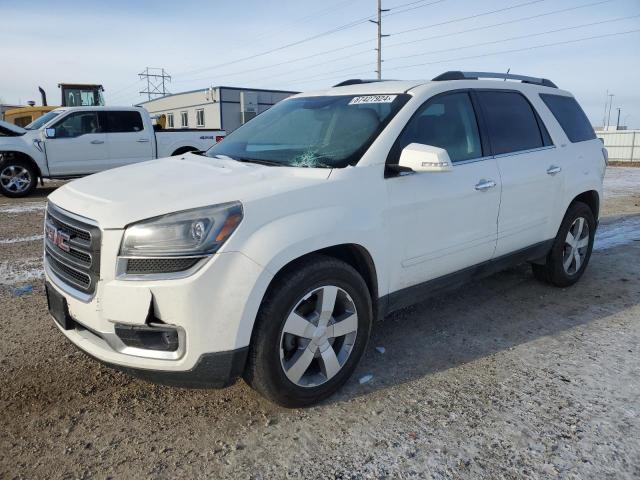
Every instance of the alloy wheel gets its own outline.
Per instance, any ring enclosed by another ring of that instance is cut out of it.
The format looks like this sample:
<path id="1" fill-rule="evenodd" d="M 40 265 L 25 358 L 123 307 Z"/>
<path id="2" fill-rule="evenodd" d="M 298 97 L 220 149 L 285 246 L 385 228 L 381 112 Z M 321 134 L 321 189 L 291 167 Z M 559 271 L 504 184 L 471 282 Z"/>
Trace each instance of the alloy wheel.
<path id="1" fill-rule="evenodd" d="M 568 231 L 565 241 L 563 252 L 563 265 L 565 272 L 569 275 L 573 275 L 577 273 L 583 264 L 586 257 L 589 243 L 589 235 L 590 235 L 588 222 L 582 217 L 578 217 L 574 221 Z"/>
<path id="2" fill-rule="evenodd" d="M 29 170 L 19 165 L 8 165 L 0 173 L 0 183 L 4 190 L 15 193 L 22 193 L 28 189 L 32 180 Z"/>
<path id="3" fill-rule="evenodd" d="M 337 286 L 326 285 L 306 293 L 291 311 L 284 324 L 280 337 L 280 359 L 283 370 L 289 380 L 300 387 L 316 387 L 335 377 L 348 360 L 356 340 L 358 325 L 358 317 L 354 302 L 346 291 Z"/>

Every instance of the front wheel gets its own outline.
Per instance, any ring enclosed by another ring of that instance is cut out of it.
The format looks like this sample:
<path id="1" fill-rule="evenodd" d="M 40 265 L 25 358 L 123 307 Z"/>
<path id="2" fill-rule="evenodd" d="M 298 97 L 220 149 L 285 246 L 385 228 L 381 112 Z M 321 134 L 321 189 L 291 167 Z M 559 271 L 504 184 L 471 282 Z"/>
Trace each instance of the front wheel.
<path id="1" fill-rule="evenodd" d="M 28 162 L 16 158 L 12 156 L 7 156 L 0 160 L 0 192 L 8 197 L 24 197 L 31 193 L 37 186 L 37 175 L 33 166 Z"/>
<path id="2" fill-rule="evenodd" d="M 371 329 L 372 315 L 371 299 L 365 282 L 355 269 L 340 260 L 318 255 L 310 258 L 297 268 L 282 275 L 266 295 L 257 318 L 252 337 L 248 361 L 244 377 L 248 384 L 274 402 L 287 407 L 302 407 L 316 403 L 331 395 L 345 383 L 354 370 L 365 349 Z"/>
<path id="3" fill-rule="evenodd" d="M 581 202 L 575 202 L 568 209 L 544 265 L 532 264 L 533 273 L 538 280 L 561 287 L 566 287 L 572 285 L 578 281 L 587 267 L 592 251 L 596 228 L 595 218 L 589 206 Z"/>

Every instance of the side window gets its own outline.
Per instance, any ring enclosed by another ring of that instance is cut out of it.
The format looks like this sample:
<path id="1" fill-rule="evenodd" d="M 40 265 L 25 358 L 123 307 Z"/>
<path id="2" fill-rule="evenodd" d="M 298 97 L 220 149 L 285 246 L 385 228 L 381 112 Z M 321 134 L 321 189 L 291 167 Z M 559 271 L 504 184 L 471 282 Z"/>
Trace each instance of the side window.
<path id="1" fill-rule="evenodd" d="M 182 111 L 181 113 L 180 111 L 181 119 L 181 126 L 184 127 L 188 127 L 188 114 L 186 111 Z"/>
<path id="2" fill-rule="evenodd" d="M 576 100 L 572 97 L 548 94 L 540 94 L 540 97 L 552 113 L 572 143 L 595 139 L 595 133 L 586 115 Z"/>
<path id="3" fill-rule="evenodd" d="M 439 96 L 425 103 L 410 120 L 396 143 L 395 148 L 398 156 L 403 148 L 412 143 L 417 143 L 439 147 L 447 150 L 452 163 L 482 157 L 481 142 L 474 109 L 468 93 L 461 92 Z"/>
<path id="4" fill-rule="evenodd" d="M 143 125 L 142 118 L 139 112 L 133 111 L 110 111 L 108 110 L 103 112 L 106 119 L 106 132 L 111 133 L 123 133 L 138 132 L 143 130 Z"/>
<path id="5" fill-rule="evenodd" d="M 521 93 L 505 91 L 478 91 L 477 93 L 489 131 L 494 155 L 502 154 L 532 149 L 541 147 L 545 145 L 534 111 L 526 98 Z"/>
<path id="6" fill-rule="evenodd" d="M 103 133 L 98 120 L 98 116 L 96 112 L 75 112 L 77 113 L 72 113 L 55 124 L 56 134 L 56 138 L 74 138 L 85 134 L 98 133 Z"/>
<path id="7" fill-rule="evenodd" d="M 199 127 L 203 127 L 205 126 L 204 113 L 204 109 L 197 109 L 196 112 L 196 125 Z"/>
<path id="8" fill-rule="evenodd" d="M 167 116 L 167 128 L 174 128 L 174 117 L 173 113 L 168 113 Z"/>

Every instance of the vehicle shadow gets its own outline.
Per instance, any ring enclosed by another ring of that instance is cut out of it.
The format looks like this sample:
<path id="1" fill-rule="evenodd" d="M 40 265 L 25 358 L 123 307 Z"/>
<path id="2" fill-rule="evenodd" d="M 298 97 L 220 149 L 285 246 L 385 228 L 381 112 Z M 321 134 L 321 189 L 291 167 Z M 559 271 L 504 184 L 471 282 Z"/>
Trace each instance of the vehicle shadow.
<path id="1" fill-rule="evenodd" d="M 572 287 L 562 289 L 540 283 L 535 280 L 528 265 L 522 265 L 392 314 L 374 326 L 366 354 L 351 380 L 338 394 L 323 403 L 328 404 L 343 401 L 389 388 L 490 356 L 545 336 L 554 336 L 561 332 L 608 317 L 640 303 L 640 290 L 636 282 L 628 279 L 638 278 L 639 266 L 621 256 L 615 263 L 610 261 L 629 246 L 594 252 L 589 268 L 580 282 Z M 373 380 L 363 385 L 359 385 L 359 379 L 366 375 L 373 375 Z M 632 246 L 636 255 L 640 255 L 640 242 Z M 375 347 L 384 347 L 384 353 L 380 353 Z"/>

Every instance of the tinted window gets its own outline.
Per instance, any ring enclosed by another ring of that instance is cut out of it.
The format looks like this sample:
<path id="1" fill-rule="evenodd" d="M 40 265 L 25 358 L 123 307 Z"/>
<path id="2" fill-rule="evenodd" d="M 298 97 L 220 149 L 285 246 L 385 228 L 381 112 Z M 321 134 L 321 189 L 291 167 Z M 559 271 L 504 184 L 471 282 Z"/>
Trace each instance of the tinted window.
<path id="1" fill-rule="evenodd" d="M 468 93 L 454 93 L 437 97 L 425 103 L 412 118 L 399 138 L 396 148 L 398 156 L 402 149 L 411 143 L 416 143 L 440 147 L 447 151 L 452 162 L 460 161 L 482 157 L 482 149 L 474 110 Z"/>
<path id="2" fill-rule="evenodd" d="M 577 102 L 573 97 L 545 94 L 539 94 L 543 101 L 550 110 L 572 143 L 590 140 L 596 138 L 594 130 L 590 124 L 586 115 Z"/>
<path id="3" fill-rule="evenodd" d="M 521 93 L 504 91 L 478 91 L 478 95 L 489 130 L 494 155 L 520 151 L 542 147 L 544 144 L 535 114 L 527 99 Z"/>
<path id="4" fill-rule="evenodd" d="M 139 112 L 131 111 L 107 111 L 103 112 L 106 119 L 106 132 L 111 133 L 139 132 L 143 130 L 143 125 L 141 116 Z"/>
<path id="5" fill-rule="evenodd" d="M 69 115 L 55 125 L 56 133 L 56 137 L 61 138 L 70 138 L 92 133 L 103 133 L 98 120 L 98 116 L 96 112 L 77 112 Z"/>

